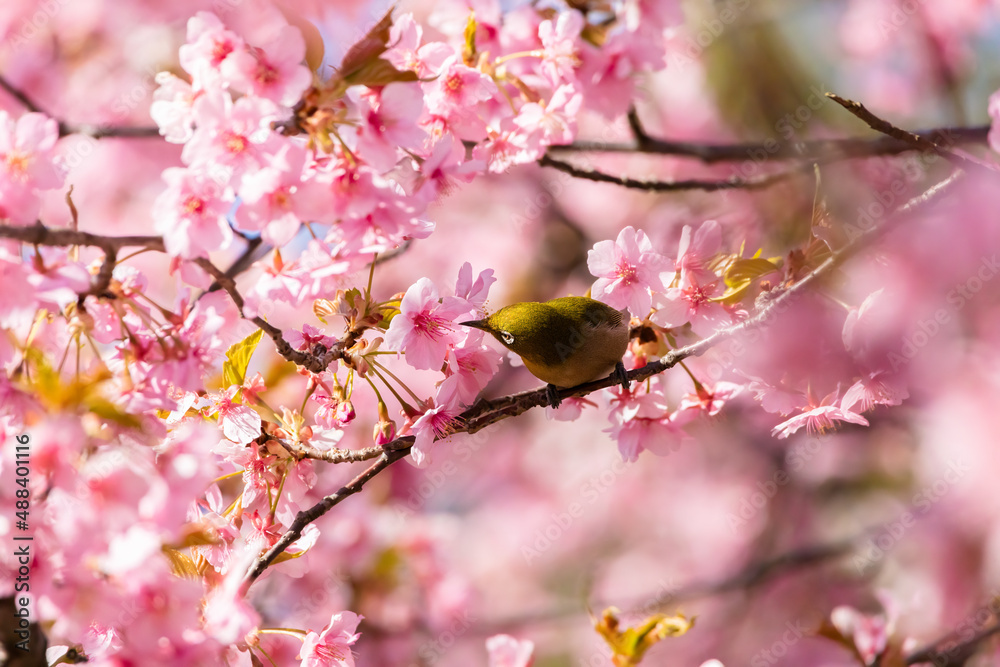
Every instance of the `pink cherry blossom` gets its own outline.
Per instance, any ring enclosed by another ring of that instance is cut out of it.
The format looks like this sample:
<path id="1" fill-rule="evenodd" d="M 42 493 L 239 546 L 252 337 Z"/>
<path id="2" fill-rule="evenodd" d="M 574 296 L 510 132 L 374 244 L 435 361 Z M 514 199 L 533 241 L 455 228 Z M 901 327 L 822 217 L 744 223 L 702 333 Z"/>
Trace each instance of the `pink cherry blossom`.
<path id="1" fill-rule="evenodd" d="M 486 640 L 486 646 L 489 656 L 489 667 L 531 667 L 533 660 L 534 643 L 529 640 L 519 640 L 509 635 L 501 634 L 490 637 Z"/>
<path id="2" fill-rule="evenodd" d="M 305 351 L 311 351 L 317 345 L 321 345 L 327 349 L 329 349 L 335 344 L 337 339 L 333 336 L 328 335 L 318 328 L 306 323 L 301 330 L 292 330 L 287 337 L 288 341 L 295 349 Z"/>
<path id="3" fill-rule="evenodd" d="M 620 231 L 616 241 L 599 241 L 588 253 L 588 269 L 597 279 L 592 288 L 592 296 L 615 308 L 627 308 L 633 316 L 644 318 L 649 314 L 652 300 L 651 291 L 662 291 L 664 286 L 659 276 L 669 260 L 656 252 L 644 231 L 628 226 Z"/>
<path id="4" fill-rule="evenodd" d="M 264 166 L 258 170 L 244 176 L 239 186 L 240 205 L 236 212 L 236 221 L 242 230 L 261 231 L 262 238 L 271 245 L 278 247 L 288 244 L 299 230 L 302 224 L 322 217 L 327 199 L 324 186 L 314 180 L 302 178 L 308 156 L 304 147 L 294 143 L 285 143 L 274 155 L 264 155 Z"/>
<path id="5" fill-rule="evenodd" d="M 719 252 L 721 245 L 721 226 L 715 219 L 703 222 L 693 234 L 691 226 L 685 226 L 682 231 L 675 268 L 679 274 L 681 283 L 705 283 L 713 281 L 716 275 L 707 268 L 707 261 Z"/>
<path id="6" fill-rule="evenodd" d="M 481 312 L 488 297 L 489 289 L 496 281 L 493 269 L 486 269 L 480 272 L 473 282 L 472 276 L 473 272 L 470 262 L 464 262 L 460 268 L 456 283 L 454 296 L 445 297 L 443 301 L 450 309 L 464 308 L 471 315 Z"/>
<path id="7" fill-rule="evenodd" d="M 682 398 L 678 408 L 678 412 L 691 411 L 696 415 L 701 413 L 708 417 L 713 417 L 718 414 L 727 402 L 740 395 L 744 389 L 743 385 L 722 381 L 718 381 L 712 385 L 703 384 L 696 388 L 696 392 L 687 394 Z"/>
<path id="8" fill-rule="evenodd" d="M 508 170 L 512 165 L 529 163 L 537 158 L 536 152 L 528 150 L 527 143 L 528 134 L 515 124 L 513 118 L 505 117 L 500 120 L 497 127 L 488 126 L 486 139 L 478 143 L 473 150 L 473 157 L 485 163 L 490 173 L 502 173 Z"/>
<path id="9" fill-rule="evenodd" d="M 609 417 L 612 426 L 605 430 L 617 443 L 623 462 L 635 462 L 642 450 L 648 450 L 658 456 L 666 456 L 678 450 L 682 444 L 688 437 L 681 427 L 694 417 L 687 413 L 670 414 L 663 393 L 656 391 L 633 394 L 617 388 Z"/>
<path id="10" fill-rule="evenodd" d="M 473 332 L 462 346 L 451 348 L 447 354 L 445 372 L 446 377 L 439 385 L 436 399 L 439 404 L 454 408 L 472 404 L 489 381 L 497 371 L 501 360 L 500 354 L 490 347 L 481 343 L 484 334 L 480 332 Z"/>
<path id="11" fill-rule="evenodd" d="M 168 72 L 158 72 L 155 78 L 158 87 L 154 94 L 154 99 L 150 107 L 150 116 L 160 129 L 160 134 L 169 142 L 182 144 L 188 141 L 193 135 L 195 121 L 194 104 L 201 92 L 195 91 L 189 83 Z"/>
<path id="12" fill-rule="evenodd" d="M 27 266 L 21 259 L 8 252 L 6 248 L 0 247 L 0 281 L 4 285 L 4 289 L 0 291 L 0 327 L 15 330 L 30 325 L 38 308 L 38 300 L 33 296 L 31 280 L 32 275 Z"/>
<path id="13" fill-rule="evenodd" d="M 887 648 L 889 640 L 894 631 L 897 614 L 897 606 L 889 595 L 883 591 L 879 591 L 878 597 L 883 604 L 884 612 L 876 614 L 865 614 L 852 607 L 845 605 L 838 606 L 830 613 L 830 621 L 839 633 L 853 644 L 865 665 L 874 665 Z"/>
<path id="14" fill-rule="evenodd" d="M 690 322 L 692 332 L 701 337 L 706 337 L 733 321 L 730 315 L 720 303 L 712 301 L 713 297 L 720 296 L 719 279 L 703 284 L 696 283 L 692 274 L 688 274 L 693 282 L 685 282 L 679 287 L 668 288 L 653 299 L 652 305 L 656 310 L 651 319 L 655 323 L 665 327 L 678 327 Z"/>
<path id="15" fill-rule="evenodd" d="M 234 32 L 228 29 L 216 15 L 210 12 L 203 11 L 198 13 L 187 22 L 187 43 L 179 48 L 180 65 L 192 76 L 194 89 L 199 90 L 213 89 L 222 83 L 222 65 L 234 54 L 245 52 L 246 47 L 242 38 Z"/>
<path id="16" fill-rule="evenodd" d="M 211 413 L 218 412 L 218 418 L 224 434 L 228 438 L 241 445 L 245 445 L 261 435 L 261 419 L 259 414 L 247 405 L 237 404 L 232 400 L 240 387 L 234 385 L 219 394 L 209 396 L 215 403 Z"/>
<path id="17" fill-rule="evenodd" d="M 153 217 L 156 230 L 164 236 L 164 243 L 169 254 L 187 258 L 206 256 L 208 252 L 228 247 L 234 235 L 225 218 L 229 204 L 222 199 L 222 187 L 201 171 L 177 168 L 169 168 L 163 171 L 163 177 L 169 187 L 154 202 Z"/>
<path id="18" fill-rule="evenodd" d="M 836 422 L 840 421 L 867 426 L 869 421 L 858 414 L 834 405 L 820 405 L 798 414 L 776 426 L 772 430 L 772 435 L 780 439 L 785 439 L 803 427 L 805 427 L 808 433 L 822 433 L 836 428 Z"/>
<path id="19" fill-rule="evenodd" d="M 460 341 L 466 335 L 455 322 L 455 318 L 462 313 L 457 305 L 442 305 L 437 289 L 429 279 L 421 278 L 407 290 L 400 304 L 400 312 L 392 320 L 385 336 L 385 347 L 404 352 L 407 363 L 416 369 L 439 369 L 444 362 L 448 346 Z"/>
<path id="20" fill-rule="evenodd" d="M 801 391 L 792 391 L 785 387 L 773 385 L 762 379 L 741 371 L 737 373 L 750 381 L 747 388 L 753 393 L 755 398 L 766 412 L 778 414 L 785 416 L 798 409 L 804 408 L 808 402 L 806 397 Z"/>
<path id="21" fill-rule="evenodd" d="M 903 379 L 883 371 L 877 371 L 861 378 L 853 385 L 846 390 L 841 401 L 841 407 L 845 410 L 854 410 L 854 406 L 858 406 L 857 412 L 863 413 L 868 411 L 878 404 L 893 406 L 901 404 L 903 400 L 909 397 L 909 392 Z"/>
<path id="22" fill-rule="evenodd" d="M 446 60 L 454 54 L 454 50 L 441 42 L 430 42 L 422 45 L 423 27 L 413 19 L 411 12 L 400 15 L 393 23 L 390 32 L 389 42 L 390 46 L 383 57 L 400 71 L 413 71 L 421 78 L 428 78 L 434 75 L 442 66 Z"/>
<path id="23" fill-rule="evenodd" d="M 431 449 L 436 439 L 447 435 L 457 413 L 444 405 L 432 406 L 409 425 L 408 433 L 416 437 L 410 453 L 409 461 L 416 467 L 425 467 L 431 463 Z"/>
<path id="24" fill-rule="evenodd" d="M 185 144 L 182 154 L 183 161 L 190 166 L 204 167 L 214 180 L 224 182 L 228 178 L 238 178 L 264 165 L 267 157 L 277 151 L 280 144 L 276 135 L 270 128 L 270 124 L 276 117 L 276 107 L 267 100 L 243 96 L 234 103 L 228 93 L 217 92 L 199 97 L 194 106 L 196 128 L 190 140 Z"/>
<path id="25" fill-rule="evenodd" d="M 0 110 L 0 219 L 6 219 L 17 225 L 31 224 L 37 219 L 40 206 L 39 191 L 61 187 L 64 176 L 62 169 L 55 162 L 55 148 L 59 133 L 58 123 L 41 113 L 26 113 L 15 121 L 6 111 Z"/>
<path id="26" fill-rule="evenodd" d="M 561 12 L 556 19 L 543 21 L 539 26 L 538 35 L 543 47 L 542 63 L 541 69 L 554 87 L 574 78 L 574 70 L 580 63 L 578 41 L 585 24 L 583 16 L 575 9 L 565 12 Z"/>
<path id="27" fill-rule="evenodd" d="M 382 171 L 389 171 L 400 159 L 400 149 L 419 150 L 428 135 L 416 124 L 423 111 L 423 97 L 420 87 L 411 83 L 393 83 L 377 92 L 373 91 L 363 96 L 360 106 L 362 115 L 357 137 L 357 150 L 369 164 Z"/>
<path id="28" fill-rule="evenodd" d="M 582 105 L 583 97 L 573 85 L 566 84 L 557 88 L 548 103 L 532 102 L 523 105 L 513 122 L 528 134 L 525 142 L 528 147 L 539 152 L 547 146 L 571 143 L 576 134 L 576 117 Z"/>
<path id="29" fill-rule="evenodd" d="M 360 639 L 360 633 L 356 632 L 357 626 L 363 617 L 349 611 L 334 613 L 326 626 L 318 633 L 311 631 L 305 637 L 298 657 L 301 661 L 301 667 L 354 667 L 355 663 L 351 647 Z"/>
<path id="30" fill-rule="evenodd" d="M 461 143 L 455 139 L 452 135 L 448 135 L 436 143 L 430 155 L 420 164 L 421 180 L 431 185 L 428 195 L 433 196 L 448 194 L 454 190 L 456 182 L 469 182 L 480 172 L 485 168 L 485 164 L 478 160 L 465 160 L 465 150 Z"/>
<path id="31" fill-rule="evenodd" d="M 248 49 L 237 49 L 221 63 L 220 71 L 235 89 L 250 95 L 266 99 L 289 109 L 295 105 L 312 81 L 312 73 L 302 64 L 306 53 L 306 45 L 299 28 L 285 24 L 273 32 L 267 42 Z"/>

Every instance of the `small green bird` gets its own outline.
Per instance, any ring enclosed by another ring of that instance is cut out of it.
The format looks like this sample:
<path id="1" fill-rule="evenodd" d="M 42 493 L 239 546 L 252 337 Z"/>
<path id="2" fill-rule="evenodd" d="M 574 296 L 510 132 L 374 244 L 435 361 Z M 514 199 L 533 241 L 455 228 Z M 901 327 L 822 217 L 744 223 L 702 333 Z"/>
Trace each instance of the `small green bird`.
<path id="1" fill-rule="evenodd" d="M 506 306 L 485 319 L 459 323 L 488 332 L 508 349 L 519 355 L 530 373 L 547 383 L 547 397 L 551 406 L 558 407 L 561 401 L 558 395 L 558 388 L 568 388 L 614 374 L 624 388 L 628 389 L 629 381 L 621 359 L 627 349 L 629 338 L 629 318 L 627 310 L 618 311 L 603 303 L 587 297 L 570 296 L 543 302 L 523 302 Z"/>

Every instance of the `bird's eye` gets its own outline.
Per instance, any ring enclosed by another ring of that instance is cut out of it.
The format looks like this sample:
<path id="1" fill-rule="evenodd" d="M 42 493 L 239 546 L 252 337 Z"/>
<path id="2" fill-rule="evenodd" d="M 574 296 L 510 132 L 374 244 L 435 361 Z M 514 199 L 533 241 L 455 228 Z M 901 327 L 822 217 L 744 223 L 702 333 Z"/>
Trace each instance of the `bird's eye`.
<path id="1" fill-rule="evenodd" d="M 501 340 L 506 344 L 509 345 L 513 344 L 514 340 L 514 336 L 510 333 L 506 331 L 501 330 L 500 333 Z"/>

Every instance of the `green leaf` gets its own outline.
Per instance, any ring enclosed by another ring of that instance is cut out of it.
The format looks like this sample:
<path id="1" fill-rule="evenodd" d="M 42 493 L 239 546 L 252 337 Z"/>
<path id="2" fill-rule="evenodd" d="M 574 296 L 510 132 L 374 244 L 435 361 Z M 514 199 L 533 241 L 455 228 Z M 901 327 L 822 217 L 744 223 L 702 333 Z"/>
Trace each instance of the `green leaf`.
<path id="1" fill-rule="evenodd" d="M 617 608 L 607 608 L 594 625 L 595 629 L 605 640 L 612 651 L 612 664 L 616 667 L 633 667 L 640 663 L 649 649 L 664 638 L 682 636 L 690 630 L 694 623 L 694 619 L 689 619 L 680 614 L 671 616 L 660 613 L 649 616 L 636 627 L 623 628 L 620 623 Z"/>
<path id="2" fill-rule="evenodd" d="M 734 304 L 741 301 L 750 287 L 757 278 L 779 270 L 779 267 L 769 260 L 759 257 L 760 251 L 751 258 L 743 258 L 735 259 L 726 270 L 724 278 L 727 289 L 723 295 L 711 299 L 711 301 L 729 304 Z"/>
<path id="3" fill-rule="evenodd" d="M 241 386 L 244 382 L 246 372 L 251 358 L 264 332 L 259 329 L 241 341 L 230 347 L 226 354 L 227 359 L 223 366 L 223 374 L 225 387 L 236 385 Z"/>
<path id="4" fill-rule="evenodd" d="M 758 257 L 746 258 L 736 259 L 725 272 L 725 281 L 728 286 L 735 287 L 769 273 L 780 270 L 777 266 L 768 260 Z"/>

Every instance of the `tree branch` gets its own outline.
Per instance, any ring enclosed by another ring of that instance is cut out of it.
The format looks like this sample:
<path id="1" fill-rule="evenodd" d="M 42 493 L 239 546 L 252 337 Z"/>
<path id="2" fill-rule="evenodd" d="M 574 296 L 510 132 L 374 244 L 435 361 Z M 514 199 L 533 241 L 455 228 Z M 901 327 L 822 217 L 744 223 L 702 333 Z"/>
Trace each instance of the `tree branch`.
<path id="1" fill-rule="evenodd" d="M 143 138 L 160 136 L 159 127 L 138 127 L 99 125 L 83 125 L 73 126 L 62 120 L 56 118 L 42 109 L 28 96 L 4 77 L 0 75 L 0 87 L 9 94 L 30 112 L 43 113 L 57 121 L 60 136 L 66 136 L 72 134 L 81 134 L 97 139 L 109 137 Z"/>
<path id="2" fill-rule="evenodd" d="M 635 142 L 607 142 L 579 140 L 569 144 L 549 146 L 549 152 L 599 152 L 655 154 L 696 159 L 706 163 L 754 161 L 759 163 L 761 155 L 766 160 L 834 161 L 861 157 L 890 156 L 916 150 L 913 144 L 893 137 L 824 139 L 803 141 L 782 141 L 775 139 L 767 141 L 730 144 L 717 144 L 661 139 L 648 136 L 638 122 L 638 116 L 629 115 L 630 126 L 635 137 Z M 940 145 L 948 145 L 985 142 L 990 129 L 989 124 L 969 127 L 934 128 L 911 133 Z"/>
<path id="3" fill-rule="evenodd" d="M 830 273 L 866 246 L 869 242 L 888 231 L 901 218 L 898 214 L 912 212 L 938 197 L 953 186 L 964 173 L 957 169 L 953 174 L 897 208 L 883 223 L 862 232 L 847 244 L 830 255 L 822 264 L 791 286 L 771 298 L 750 317 L 738 324 L 721 330 L 698 342 L 669 352 L 659 360 L 628 372 L 629 381 L 639 382 L 669 369 L 688 357 L 699 356 L 721 342 L 749 330 L 763 326 L 809 285 Z M 306 525 L 322 516 L 349 496 L 361 490 L 365 483 L 408 453 L 413 443 L 413 436 L 402 436 L 384 445 L 377 461 L 347 485 L 310 508 L 299 513 L 281 538 L 250 567 L 243 581 L 244 590 L 248 589 L 274 559 L 300 536 Z M 493 401 L 482 399 L 454 419 L 455 425 L 444 438 L 460 433 L 474 433 L 491 424 L 523 413 L 530 409 L 548 404 L 546 388 L 517 393 Z M 613 376 L 556 392 L 561 399 L 584 395 L 618 384 L 618 380 Z"/>
<path id="4" fill-rule="evenodd" d="M 872 129 L 889 137 L 910 145 L 915 149 L 935 154 L 946 159 L 957 167 L 962 168 L 973 166 L 979 168 L 987 165 L 953 152 L 945 148 L 932 138 L 923 136 L 897 127 L 872 113 L 861 103 L 843 98 L 833 93 L 826 93 L 826 96 L 866 123 Z"/>
<path id="5" fill-rule="evenodd" d="M 105 253 L 105 261 L 94 284 L 88 293 L 104 294 L 110 281 L 118 250 L 124 247 L 137 246 L 165 252 L 162 236 L 131 236 L 117 237 L 105 236 L 69 229 L 52 229 L 38 223 L 26 227 L 0 225 L 0 237 L 32 244 L 62 247 L 78 245 L 102 248 Z M 364 332 L 364 328 L 351 330 L 326 353 L 318 355 L 296 350 L 284 339 L 281 330 L 259 317 L 247 318 L 243 313 L 244 300 L 236 288 L 235 281 L 206 258 L 198 258 L 193 261 L 209 273 L 226 290 L 242 317 L 254 323 L 272 339 L 278 352 L 282 357 L 315 373 L 323 371 L 336 359 L 346 359 L 346 350 L 353 346 Z"/>
<path id="6" fill-rule="evenodd" d="M 738 189 L 762 189 L 801 173 L 812 170 L 811 164 L 779 173 L 746 178 L 733 177 L 726 180 L 707 180 L 693 179 L 677 181 L 651 181 L 615 176 L 599 171 L 580 168 L 546 154 L 539 159 L 538 164 L 554 168 L 576 178 L 613 184 L 628 188 L 654 192 L 671 192 L 692 190 L 711 191 Z"/>
<path id="7" fill-rule="evenodd" d="M 959 667 L 965 664 L 983 642 L 1000 632 L 1000 623 L 995 623 L 977 633 L 967 640 L 945 649 L 942 645 L 952 637 L 954 633 L 940 639 L 927 646 L 916 651 L 907 656 L 905 664 L 909 665 L 925 663 L 930 663 L 938 667 Z"/>

